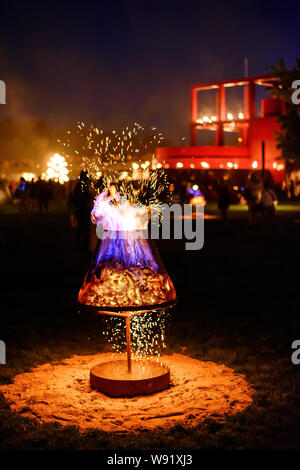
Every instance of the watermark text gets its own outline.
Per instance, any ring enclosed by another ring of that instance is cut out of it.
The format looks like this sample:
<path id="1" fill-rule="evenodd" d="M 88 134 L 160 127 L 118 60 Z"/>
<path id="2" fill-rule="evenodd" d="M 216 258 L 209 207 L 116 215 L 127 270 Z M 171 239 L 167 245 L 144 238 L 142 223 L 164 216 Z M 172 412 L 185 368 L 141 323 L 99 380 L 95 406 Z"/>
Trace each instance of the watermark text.
<path id="1" fill-rule="evenodd" d="M 4 341 L 0 340 L 0 364 L 6 364 L 6 345 Z"/>
<path id="2" fill-rule="evenodd" d="M 0 104 L 6 104 L 6 86 L 4 81 L 2 80 L 0 80 Z"/>

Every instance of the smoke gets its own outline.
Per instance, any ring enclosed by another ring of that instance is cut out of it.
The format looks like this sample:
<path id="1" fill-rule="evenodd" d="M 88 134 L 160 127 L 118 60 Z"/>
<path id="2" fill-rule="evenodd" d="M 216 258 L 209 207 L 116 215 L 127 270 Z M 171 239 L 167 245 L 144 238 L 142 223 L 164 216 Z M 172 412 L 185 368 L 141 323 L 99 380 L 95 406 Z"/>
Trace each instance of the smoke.
<path id="1" fill-rule="evenodd" d="M 10 78 L 6 84 L 7 93 L 7 97 L 6 104 L 1 111 L 3 111 L 2 116 L 13 119 L 13 120 L 23 122 L 34 117 L 31 113 L 26 110 L 27 106 L 28 94 L 25 86 L 23 82 L 14 78 Z"/>
<path id="2" fill-rule="evenodd" d="M 0 134 L 1 146 L 0 150 L 1 172 L 7 175 L 14 174 L 25 171 L 31 171 L 37 174 L 42 172 L 51 153 L 55 152 L 56 142 L 56 138 L 55 131 L 49 126 L 33 118 L 27 120 L 22 122 L 12 118 L 8 118 L 0 121 Z"/>

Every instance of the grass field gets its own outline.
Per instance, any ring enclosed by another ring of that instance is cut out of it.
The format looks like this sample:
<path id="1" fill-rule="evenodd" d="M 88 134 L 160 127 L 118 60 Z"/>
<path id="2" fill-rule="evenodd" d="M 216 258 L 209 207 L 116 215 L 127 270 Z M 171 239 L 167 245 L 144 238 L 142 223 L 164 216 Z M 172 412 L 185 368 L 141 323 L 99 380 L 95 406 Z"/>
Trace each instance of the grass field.
<path id="1" fill-rule="evenodd" d="M 180 302 L 176 311 L 168 340 L 170 351 L 183 352 L 193 357 L 226 365 L 244 374 L 255 390 L 253 404 L 244 412 L 229 418 L 223 423 L 209 419 L 191 431 L 178 425 L 167 431 L 160 430 L 120 436 L 95 430 L 83 434 L 75 427 L 65 427 L 55 424 L 39 424 L 34 420 L 12 412 L 0 393 L 0 448 L 5 449 L 281 449 L 300 448 L 300 409 L 299 374 L 300 368 L 291 363 L 291 342 L 300 338 L 299 323 L 299 255 L 300 213 L 298 204 L 283 205 L 278 208 L 278 221 L 276 227 L 271 229 L 262 226 L 248 227 L 246 207 L 233 206 L 230 212 L 230 221 L 227 225 L 218 219 L 206 220 L 204 248 L 197 252 L 185 251 L 183 241 L 158 241 L 160 254 L 175 285 Z M 46 215 L 32 214 L 28 216 L 19 214 L 14 206 L 0 209 L 1 297 L 1 323 L 0 338 L 7 344 L 7 365 L 0 365 L 0 384 L 11 383 L 16 374 L 29 370 L 35 365 L 68 357 L 75 353 L 88 354 L 105 348 L 97 321 L 76 313 L 76 296 L 88 263 L 88 253 L 71 244 L 67 213 L 63 207 Z M 216 207 L 208 204 L 207 213 L 216 214 Z"/>

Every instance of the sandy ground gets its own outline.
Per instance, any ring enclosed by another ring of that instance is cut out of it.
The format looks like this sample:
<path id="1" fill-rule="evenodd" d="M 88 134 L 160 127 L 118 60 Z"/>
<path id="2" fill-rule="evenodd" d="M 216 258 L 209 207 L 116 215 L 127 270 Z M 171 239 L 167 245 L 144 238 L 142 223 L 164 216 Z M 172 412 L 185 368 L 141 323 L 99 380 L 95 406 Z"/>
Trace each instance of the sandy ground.
<path id="1" fill-rule="evenodd" d="M 47 363 L 35 368 L 31 372 L 17 375 L 13 384 L 1 386 L 0 390 L 11 405 L 11 409 L 27 417 L 35 418 L 40 422 L 58 422 L 65 426 L 72 425 L 79 426 L 81 431 L 96 428 L 111 432 L 134 432 L 179 424 L 186 426 L 194 426 L 208 417 L 223 421 L 227 416 L 241 412 L 252 403 L 253 390 L 242 375 L 227 367 L 210 362 L 204 362 L 182 355 L 163 356 L 162 360 L 171 370 L 171 385 L 169 389 L 153 395 L 130 398 L 111 398 L 89 387 L 89 370 L 93 365 L 111 360 L 111 353 L 83 356 L 75 355 L 58 363 Z"/>

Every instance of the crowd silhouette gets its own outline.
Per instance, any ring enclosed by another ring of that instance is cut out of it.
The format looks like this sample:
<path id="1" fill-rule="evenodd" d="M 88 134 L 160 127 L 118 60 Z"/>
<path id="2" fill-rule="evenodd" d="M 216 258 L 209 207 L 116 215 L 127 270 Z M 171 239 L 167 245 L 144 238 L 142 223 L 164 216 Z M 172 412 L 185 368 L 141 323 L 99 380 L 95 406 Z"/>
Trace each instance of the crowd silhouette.
<path id="1" fill-rule="evenodd" d="M 245 188 L 241 184 L 237 186 L 225 175 L 221 175 L 218 179 L 208 182 L 203 181 L 195 175 L 189 175 L 189 177 L 169 178 L 169 189 L 165 193 L 163 202 L 184 204 L 188 203 L 195 204 L 195 200 L 205 205 L 207 201 L 216 203 L 220 213 L 220 218 L 228 224 L 230 220 L 230 206 L 237 203 L 248 204 L 248 222 L 251 227 L 261 221 L 266 225 L 272 225 L 276 220 L 276 206 L 278 198 L 271 181 L 267 176 L 264 180 L 260 172 L 254 172 L 249 173 Z M 6 192 L 10 194 L 12 202 L 18 205 L 19 211 L 24 214 L 34 213 L 45 214 L 59 206 L 68 207 L 69 215 L 70 238 L 75 244 L 87 246 L 92 250 L 96 242 L 91 226 L 90 216 L 95 194 L 95 188 L 101 192 L 104 188 L 102 179 L 92 186 L 87 173 L 83 170 L 78 178 L 62 184 L 51 179 L 47 181 L 40 177 L 36 180 L 26 181 L 22 176 L 18 182 L 13 181 L 8 185 Z M 116 182 L 116 191 L 118 186 Z"/>

